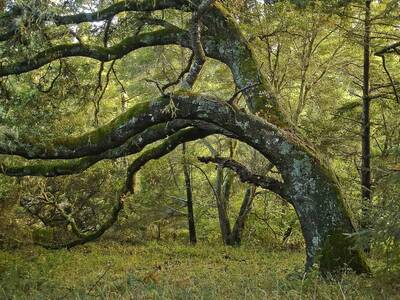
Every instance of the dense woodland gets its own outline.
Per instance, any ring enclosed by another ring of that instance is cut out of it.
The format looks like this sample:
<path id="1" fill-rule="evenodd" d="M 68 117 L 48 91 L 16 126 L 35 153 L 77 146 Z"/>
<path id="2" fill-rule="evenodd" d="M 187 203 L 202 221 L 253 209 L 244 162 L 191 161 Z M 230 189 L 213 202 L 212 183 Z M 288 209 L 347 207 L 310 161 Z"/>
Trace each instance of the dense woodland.
<path id="1" fill-rule="evenodd" d="M 400 292 L 400 2 L 396 0 L 15 0 L 0 2 L 0 299 L 7 299 L 307 299 L 396 299 Z"/>

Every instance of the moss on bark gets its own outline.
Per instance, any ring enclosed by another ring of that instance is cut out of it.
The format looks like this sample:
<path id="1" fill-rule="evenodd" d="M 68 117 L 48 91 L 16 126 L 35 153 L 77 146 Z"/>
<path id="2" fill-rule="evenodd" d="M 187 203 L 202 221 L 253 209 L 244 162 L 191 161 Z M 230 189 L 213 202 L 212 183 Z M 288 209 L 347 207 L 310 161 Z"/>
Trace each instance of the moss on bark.
<path id="1" fill-rule="evenodd" d="M 356 241 L 355 243 L 354 237 L 347 235 L 342 232 L 337 231 L 329 234 L 320 252 L 319 258 L 320 270 L 324 275 L 340 273 L 346 268 L 352 269 L 357 273 L 372 273 L 368 265 L 367 265 L 364 253 L 359 249 L 355 248 Z"/>

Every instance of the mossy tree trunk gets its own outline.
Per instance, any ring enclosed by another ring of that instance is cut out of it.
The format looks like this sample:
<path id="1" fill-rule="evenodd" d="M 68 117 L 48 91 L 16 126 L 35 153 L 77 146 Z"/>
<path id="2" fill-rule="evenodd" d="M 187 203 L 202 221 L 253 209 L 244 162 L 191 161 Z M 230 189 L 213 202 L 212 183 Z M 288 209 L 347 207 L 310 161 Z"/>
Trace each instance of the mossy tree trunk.
<path id="1" fill-rule="evenodd" d="M 218 99 L 203 95 L 176 93 L 170 97 L 165 97 L 149 102 L 142 103 L 133 107 L 120 117 L 111 122 L 113 128 L 108 128 L 107 135 L 92 140 L 91 147 L 97 150 L 97 144 L 103 144 L 103 139 L 109 142 L 115 134 L 121 138 L 120 134 L 122 127 L 127 139 L 132 135 L 158 124 L 177 119 L 182 120 L 190 120 L 190 124 L 201 129 L 214 129 L 209 133 L 220 133 L 241 140 L 256 149 L 275 165 L 281 174 L 283 181 L 283 186 L 280 195 L 293 205 L 299 218 L 306 245 L 306 269 L 311 268 L 315 263 L 319 263 L 322 271 L 334 271 L 347 266 L 358 272 L 368 272 L 369 270 L 360 251 L 353 249 L 355 245 L 354 240 L 345 236 L 354 232 L 354 228 L 347 210 L 341 193 L 339 184 L 334 174 L 319 157 L 315 151 L 290 132 L 280 129 L 274 125 L 258 117 L 237 110 L 228 104 Z M 64 145 L 59 145 L 53 141 L 45 141 L 50 147 L 42 151 L 36 150 L 40 156 L 48 155 L 53 156 L 60 148 L 65 150 Z M 164 154 L 173 150 L 177 146 L 167 144 L 160 153 Z M 166 108 L 170 107 L 171 100 L 177 109 L 174 114 L 166 112 Z M 143 153 L 146 162 L 154 157 L 151 151 Z M 89 139 L 92 134 L 98 137 L 98 131 L 84 135 Z M 205 135 L 194 133 L 192 139 Z M 8 147 L 13 147 L 12 140 L 6 143 Z M 188 138 L 192 138 L 190 129 Z M 101 133 L 106 128 L 99 128 Z"/>
<path id="2" fill-rule="evenodd" d="M 225 63 L 231 70 L 235 84 L 244 94 L 251 114 L 242 112 L 218 99 L 210 97 L 183 93 L 136 105 L 110 123 L 79 137 L 62 138 L 52 141 L 46 141 L 39 138 L 0 133 L 0 154 L 17 155 L 32 159 L 89 159 L 88 166 L 102 159 L 104 154 L 122 148 L 134 136 L 140 134 L 154 125 L 180 119 L 191 122 L 192 126 L 203 128 L 207 124 L 214 126 L 212 133 L 217 132 L 241 140 L 259 151 L 279 170 L 284 182 L 283 195 L 294 207 L 299 218 L 306 245 L 306 269 L 311 268 L 315 263 L 319 263 L 322 271 L 331 272 L 338 270 L 347 265 L 358 272 L 368 272 L 369 269 L 359 251 L 354 249 L 354 240 L 345 236 L 355 231 L 346 208 L 336 177 L 308 144 L 286 129 L 291 127 L 268 83 L 259 71 L 259 67 L 252 50 L 234 20 L 224 8 L 222 2 L 217 1 L 203 17 L 202 41 L 206 55 Z M 168 28 L 147 32 L 127 38 L 109 48 L 77 44 L 58 45 L 24 61 L 9 59 L 12 63 L 0 67 L 0 76 L 24 73 L 38 68 L 60 58 L 76 56 L 88 57 L 103 61 L 118 59 L 139 48 L 159 45 L 178 44 L 189 49 L 192 45 L 188 32 L 169 24 Z M 113 9 L 119 12 L 126 10 L 147 11 L 168 8 L 174 8 L 184 10 L 193 10 L 192 3 L 198 4 L 198 1 L 189 2 L 182 0 L 131 1 L 126 4 L 117 3 L 99 13 L 81 14 L 73 16 L 53 16 L 55 26 L 62 24 L 72 24 L 87 21 L 92 22 L 113 14 Z M 66 163 L 65 169 L 43 168 L 53 174 L 61 174 L 67 170 L 71 173 L 75 168 Z M 173 114 L 165 113 L 173 100 L 177 110 Z M 31 168 L 22 168 L 21 172 L 28 176 Z M 41 167 L 33 168 L 36 175 L 41 174 Z M 169 152 L 174 148 L 169 145 L 161 153 Z M 11 169 L 1 168 L 11 173 Z"/>

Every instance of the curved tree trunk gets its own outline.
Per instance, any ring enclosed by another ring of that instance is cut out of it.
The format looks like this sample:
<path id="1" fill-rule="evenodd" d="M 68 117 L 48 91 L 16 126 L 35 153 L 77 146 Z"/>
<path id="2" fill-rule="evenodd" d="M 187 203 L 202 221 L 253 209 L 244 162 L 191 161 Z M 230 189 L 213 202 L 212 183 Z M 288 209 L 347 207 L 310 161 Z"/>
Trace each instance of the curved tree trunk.
<path id="1" fill-rule="evenodd" d="M 368 267 L 365 263 L 361 253 L 357 250 L 353 250 L 354 240 L 344 235 L 355 231 L 340 191 L 340 187 L 334 174 L 324 163 L 312 149 L 303 143 L 295 136 L 279 129 L 271 124 L 260 119 L 235 110 L 223 103 L 203 97 L 186 96 L 173 98 L 178 109 L 178 117 L 186 118 L 186 114 L 192 118 L 198 118 L 212 123 L 232 132 L 241 140 L 258 150 L 277 167 L 281 174 L 285 185 L 285 194 L 294 207 L 299 218 L 306 244 L 306 268 L 311 268 L 315 262 L 319 262 L 322 270 L 332 271 L 347 265 L 358 272 L 368 271 Z"/>
<path id="2" fill-rule="evenodd" d="M 259 71 L 259 67 L 252 50 L 233 19 L 218 0 L 203 17 L 203 23 L 207 29 L 202 34 L 205 54 L 228 65 L 238 88 L 243 91 L 249 108 L 254 115 L 239 111 L 234 107 L 217 99 L 201 95 L 178 93 L 153 101 L 138 104 L 108 124 L 79 137 L 67 137 L 52 141 L 8 134 L 0 137 L 0 154 L 13 154 L 33 159 L 37 158 L 52 159 L 90 158 L 88 164 L 92 164 L 101 159 L 103 154 L 121 148 L 129 139 L 156 124 L 168 122 L 174 119 L 183 119 L 191 122 L 193 126 L 203 128 L 204 122 L 214 125 L 219 133 L 232 136 L 252 146 L 265 156 L 280 172 L 284 181 L 284 189 L 283 193 L 295 209 L 299 218 L 306 244 L 306 267 L 308 269 L 318 262 L 323 272 L 333 272 L 347 266 L 358 272 L 370 272 L 359 250 L 353 250 L 354 241 L 345 235 L 355 231 L 344 203 L 336 177 L 312 148 L 294 134 L 283 130 L 289 127 L 289 123 L 267 81 Z M 76 44 L 70 45 L 58 45 L 39 54 L 34 58 L 4 66 L 0 70 L 0 76 L 23 73 L 35 69 L 61 57 L 82 56 L 91 57 L 101 61 L 107 61 L 119 58 L 136 49 L 155 45 L 178 44 L 184 47 L 191 47 L 190 39 L 184 30 L 170 26 L 171 28 L 144 33 L 124 40 L 121 43 L 107 49 Z M 162 8 L 175 8 L 183 10 L 187 1 L 177 1 L 169 0 L 157 4 Z M 140 4 L 132 5 L 131 10 L 156 10 L 156 3 L 150 8 L 144 5 L 151 1 L 140 1 Z M 73 22 L 74 16 L 64 18 L 54 17 L 58 24 L 69 24 Z M 103 15 L 81 14 L 77 18 L 99 18 Z M 50 168 L 52 174 L 62 174 L 66 170 Z M 177 110 L 168 112 L 171 107 L 172 100 Z M 124 9 L 123 5 L 115 4 L 116 9 Z M 38 175 L 43 170 L 35 168 Z M 258 118 L 256 114 L 261 115 L 264 119 Z"/>
<path id="3" fill-rule="evenodd" d="M 354 232 L 354 228 L 344 203 L 336 177 L 318 156 L 316 152 L 295 136 L 258 117 L 237 110 L 225 102 L 208 96 L 180 93 L 148 102 L 141 103 L 133 107 L 109 124 L 100 128 L 96 131 L 85 135 L 85 139 L 93 141 L 87 147 L 86 151 L 93 149 L 97 150 L 98 145 L 108 141 L 122 143 L 132 136 L 156 124 L 178 119 L 189 120 L 191 125 L 204 129 L 204 123 L 213 126 L 212 134 L 217 132 L 240 140 L 255 148 L 277 167 L 281 174 L 284 182 L 282 194 L 294 207 L 299 218 L 306 244 L 306 269 L 311 268 L 315 263 L 319 263 L 322 271 L 333 272 L 347 266 L 358 272 L 370 272 L 360 251 L 354 249 L 355 244 L 353 239 L 345 236 Z M 39 148 L 36 153 L 41 156 L 46 155 L 52 156 L 62 148 L 66 155 L 70 150 L 65 147 L 64 143 L 58 144 L 55 140 L 45 144 L 51 145 L 42 152 Z M 13 151 L 15 148 L 12 140 L 7 143 L 0 145 L 3 151 Z M 172 100 L 177 109 L 173 114 L 168 112 Z M 175 148 L 167 145 L 162 154 L 170 152 Z M 98 135 L 106 130 L 108 134 L 103 136 Z M 98 136 L 97 140 L 91 139 L 92 135 Z M 23 154 L 23 146 L 18 149 Z M 120 135 L 123 131 L 125 139 Z M 114 136 L 118 136 L 117 142 Z"/>
<path id="4" fill-rule="evenodd" d="M 294 207 L 299 218 L 306 245 L 306 269 L 311 268 L 315 263 L 319 263 L 322 271 L 335 271 L 347 266 L 358 272 L 370 272 L 360 251 L 353 249 L 355 245 L 354 240 L 345 236 L 354 232 L 354 228 L 344 203 L 339 184 L 334 174 L 318 156 L 316 152 L 295 136 L 258 117 L 237 110 L 225 102 L 203 95 L 181 93 L 136 105 L 111 123 L 103 128 L 99 128 L 100 132 L 107 130 L 107 135 L 99 136 L 97 131 L 85 135 L 91 142 L 90 147 L 96 150 L 98 145 L 110 140 L 115 141 L 114 136 L 121 138 L 121 131 L 127 138 L 157 124 L 177 119 L 189 120 L 191 125 L 203 129 L 210 130 L 210 125 L 206 129 L 203 124 L 211 124 L 213 129 L 210 133 L 220 133 L 241 140 L 256 149 L 275 165 L 280 172 L 284 182 L 281 193 Z M 49 141 L 50 147 L 42 152 L 38 150 L 38 155 L 52 155 L 60 149 L 67 151 L 64 145 Z M 177 109 L 173 114 L 166 111 L 171 105 L 171 100 Z M 9 146 L 15 149 L 11 139 L 10 143 L 0 145 L 6 152 Z M 175 147 L 166 145 L 162 154 L 172 151 Z M 98 136 L 97 140 L 91 139 L 92 135 Z M 197 138 L 195 132 L 192 138 Z"/>
<path id="5" fill-rule="evenodd" d="M 275 136 L 271 133 L 249 125 L 253 122 L 244 122 L 240 131 L 247 136 L 243 140 L 258 150 L 277 166 L 283 177 L 288 190 L 289 199 L 296 211 L 300 221 L 307 248 L 306 269 L 311 268 L 319 255 L 321 270 L 332 270 L 344 265 L 348 265 L 358 272 L 368 271 L 368 267 L 358 251 L 351 249 L 354 242 L 342 234 L 354 232 L 354 228 L 344 203 L 336 177 L 317 156 L 311 148 L 296 137 L 285 138 Z M 251 48 L 241 33 L 234 21 L 218 2 L 211 13 L 206 16 L 204 22 L 212 28 L 205 41 L 206 49 L 209 55 L 227 64 L 231 70 L 236 84 L 240 89 L 259 83 L 244 92 L 249 107 L 252 112 L 257 112 L 263 116 L 269 121 L 282 128 L 286 128 L 288 123 L 279 106 L 279 102 L 269 86 L 266 79 L 260 74 L 258 65 Z M 265 143 L 263 148 L 259 143 Z"/>

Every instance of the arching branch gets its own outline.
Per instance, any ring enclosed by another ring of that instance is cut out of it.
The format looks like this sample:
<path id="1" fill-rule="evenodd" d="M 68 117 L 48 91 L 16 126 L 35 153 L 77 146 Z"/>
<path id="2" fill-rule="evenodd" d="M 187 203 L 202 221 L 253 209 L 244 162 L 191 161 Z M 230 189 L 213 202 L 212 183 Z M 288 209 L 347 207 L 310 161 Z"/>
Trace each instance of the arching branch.
<path id="1" fill-rule="evenodd" d="M 161 144 L 149 149 L 144 152 L 137 158 L 131 164 L 128 169 L 128 174 L 127 178 L 126 185 L 129 191 L 133 191 L 133 184 L 132 186 L 134 176 L 140 169 L 144 165 L 151 160 L 158 159 L 174 150 L 178 146 L 183 143 L 200 139 L 212 134 L 211 132 L 196 128 L 186 128 L 188 129 L 183 129 L 164 140 Z"/>
<path id="2" fill-rule="evenodd" d="M 115 3 L 104 9 L 95 12 L 89 13 L 83 13 L 72 15 L 50 15 L 48 19 L 53 21 L 58 25 L 74 24 L 78 24 L 84 22 L 93 22 L 102 21 L 114 16 L 118 14 L 123 12 L 134 11 L 149 12 L 153 11 L 173 8 L 178 9 L 184 9 L 183 7 L 186 3 L 186 9 L 189 9 L 189 2 L 184 0 L 126 0 Z"/>
<path id="3" fill-rule="evenodd" d="M 37 69 L 57 59 L 69 57 L 88 57 L 102 62 L 106 62 L 122 58 L 124 56 L 133 51 L 141 48 L 159 45 L 176 44 L 184 44 L 184 41 L 187 37 L 187 32 L 176 27 L 175 29 L 169 28 L 151 32 L 148 32 L 126 38 L 119 43 L 111 47 L 105 47 L 92 45 L 74 44 L 68 44 L 55 46 L 40 53 L 29 59 L 10 64 L 8 65 L 0 66 L 0 77 L 15 74 L 20 74 Z"/>
<path id="4" fill-rule="evenodd" d="M 397 51 L 400 51 L 400 41 L 399 41 L 385 47 L 376 52 L 375 53 L 376 56 L 382 56 L 388 53 L 400 53 Z"/>
<path id="5" fill-rule="evenodd" d="M 223 101 L 216 98 L 210 97 L 204 95 L 184 94 L 176 94 L 171 97 L 178 111 L 173 115 L 167 112 L 170 104 L 170 97 L 162 97 L 156 100 L 137 104 L 127 111 L 119 116 L 109 123 L 95 130 L 79 136 L 65 137 L 59 138 L 52 140 L 46 140 L 40 137 L 28 137 L 18 133 L 9 132 L 3 129 L 0 133 L 0 154 L 18 155 L 30 159 L 68 159 L 100 154 L 110 149 L 116 148 L 122 145 L 131 137 L 154 125 L 167 122 L 176 118 L 180 119 L 204 121 L 223 127 L 219 122 L 222 121 L 219 116 L 226 115 L 222 118 L 234 119 L 239 117 L 243 119 L 243 126 L 249 122 L 249 117 L 246 113 L 237 111 Z M 281 135 L 282 137 L 288 135 L 284 132 L 271 124 L 267 123 L 271 134 Z M 233 122 L 235 129 L 245 130 L 244 127 L 240 127 L 238 123 Z M 268 154 L 275 156 L 273 151 Z"/>
<path id="6" fill-rule="evenodd" d="M 151 127 L 129 139 L 125 144 L 117 148 L 108 150 L 98 155 L 89 156 L 78 159 L 75 159 L 63 161 L 42 161 L 26 164 L 20 164 L 12 165 L 5 162 L 0 162 L 0 173 L 10 176 L 18 177 L 31 176 L 39 176 L 52 177 L 64 175 L 70 175 L 80 173 L 84 171 L 98 162 L 104 159 L 114 159 L 140 152 L 147 145 L 162 139 L 191 124 L 190 122 L 181 120 L 175 120 L 166 124 L 159 124 Z"/>
<path id="7" fill-rule="evenodd" d="M 156 123 L 152 121 L 153 115 L 142 112 L 159 111 L 160 104 L 164 104 L 162 100 L 161 101 L 147 102 L 138 104 L 133 108 L 122 114 L 109 123 L 95 130 L 80 136 L 59 138 L 54 140 L 46 141 L 39 137 L 29 137 L 5 131 L 0 136 L 0 153 L 5 154 L 18 155 L 30 159 L 36 158 L 47 159 L 68 159 L 100 154 L 110 149 L 118 147 L 125 143 L 130 137 L 143 131 L 149 127 L 158 123 L 164 123 L 160 120 Z M 164 115 L 163 119 L 168 122 L 172 117 Z"/>
<path id="8" fill-rule="evenodd" d="M 126 0 L 124 1 L 120 1 L 96 12 L 86 13 L 81 13 L 69 15 L 59 15 L 51 13 L 40 13 L 39 17 L 37 12 L 29 12 L 32 19 L 40 19 L 41 22 L 46 21 L 58 25 L 78 24 L 85 22 L 97 22 L 109 19 L 120 13 L 133 11 L 142 12 L 149 12 L 158 10 L 171 9 L 189 10 L 191 5 L 187 0 L 154 0 L 150 1 L 146 0 Z M 15 18 L 20 16 L 23 12 L 24 8 L 18 7 L 14 7 L 10 13 L 2 17 L 3 25 L 4 28 L 8 27 L 5 33 L 0 34 L 0 41 L 6 41 L 12 38 L 18 30 L 17 26 L 15 26 Z"/>
<path id="9" fill-rule="evenodd" d="M 78 238 L 78 239 L 68 242 L 60 244 L 45 244 L 37 243 L 45 248 L 52 249 L 71 248 L 75 246 L 84 244 L 88 242 L 93 241 L 100 237 L 106 231 L 118 220 L 118 216 L 124 205 L 124 198 L 130 193 L 134 193 L 134 176 L 145 164 L 151 160 L 159 158 L 169 153 L 182 143 L 202 138 L 210 134 L 210 132 L 195 128 L 187 128 L 176 133 L 167 138 L 159 145 L 144 152 L 130 164 L 127 170 L 127 177 L 124 186 L 118 194 L 116 200 L 109 217 L 96 231 L 88 233 L 83 233 L 77 228 L 75 220 L 69 215 L 62 212 L 64 217 L 72 227 L 73 231 Z"/>

